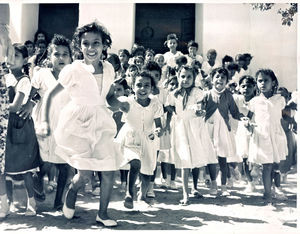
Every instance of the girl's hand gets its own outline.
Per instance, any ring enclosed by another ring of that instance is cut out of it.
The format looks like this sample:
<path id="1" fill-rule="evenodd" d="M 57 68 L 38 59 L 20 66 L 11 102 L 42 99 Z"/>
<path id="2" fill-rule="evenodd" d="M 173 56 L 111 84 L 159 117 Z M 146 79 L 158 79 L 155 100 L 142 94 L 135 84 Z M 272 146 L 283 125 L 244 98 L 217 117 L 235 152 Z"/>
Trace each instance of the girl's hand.
<path id="1" fill-rule="evenodd" d="M 206 111 L 204 110 L 196 110 L 195 114 L 196 114 L 197 117 L 204 117 L 206 113 Z"/>
<path id="2" fill-rule="evenodd" d="M 49 136 L 50 134 L 50 128 L 48 122 L 45 121 L 41 123 L 40 127 L 36 130 L 36 134 L 41 136 L 44 137 Z"/>
<path id="3" fill-rule="evenodd" d="M 250 123 L 250 119 L 247 117 L 242 117 L 241 120 L 244 124 L 244 125 L 248 131 L 252 134 L 253 134 L 254 128 L 254 127 L 258 126 L 254 123 Z"/>
<path id="4" fill-rule="evenodd" d="M 130 104 L 126 101 L 122 102 L 120 102 L 120 104 L 119 109 L 123 112 L 128 113 L 128 112 L 130 108 Z"/>
<path id="5" fill-rule="evenodd" d="M 15 113 L 19 115 L 19 117 L 24 118 L 22 119 L 31 118 L 32 112 L 34 105 L 34 103 L 30 101 L 29 102 L 22 106 L 20 110 L 17 112 Z"/>
<path id="6" fill-rule="evenodd" d="M 154 130 L 154 134 L 159 137 L 161 137 L 162 136 L 164 131 L 163 130 L 163 129 L 159 127 Z"/>

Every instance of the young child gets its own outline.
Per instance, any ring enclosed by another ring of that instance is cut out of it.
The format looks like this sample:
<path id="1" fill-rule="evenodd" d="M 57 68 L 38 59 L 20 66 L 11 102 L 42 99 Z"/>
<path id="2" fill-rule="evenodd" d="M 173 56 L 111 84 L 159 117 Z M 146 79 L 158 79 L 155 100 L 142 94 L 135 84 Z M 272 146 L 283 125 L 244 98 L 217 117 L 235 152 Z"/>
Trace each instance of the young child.
<path id="1" fill-rule="evenodd" d="M 187 45 L 188 51 L 189 52 L 186 56 L 187 60 L 187 65 L 193 65 L 194 62 L 197 61 L 202 65 L 203 61 L 203 57 L 201 55 L 197 54 L 198 48 L 199 47 L 197 42 L 196 42 L 192 40 L 190 41 L 189 41 Z"/>
<path id="2" fill-rule="evenodd" d="M 167 80 L 168 74 L 169 66 L 165 64 L 164 55 L 159 53 L 154 56 L 154 60 L 160 67 L 162 71 L 161 79 L 162 83 Z"/>
<path id="3" fill-rule="evenodd" d="M 118 75 L 119 77 L 120 73 L 121 65 L 118 55 L 113 53 L 109 53 L 107 59 L 107 61 L 111 63 L 113 67 L 117 77 Z"/>
<path id="4" fill-rule="evenodd" d="M 133 81 L 138 73 L 139 71 L 139 69 L 137 65 L 133 64 L 129 65 L 129 66 L 126 73 L 126 81 L 128 85 L 130 88 L 130 93 L 131 93 L 133 82 Z"/>
<path id="5" fill-rule="evenodd" d="M 198 105 L 202 100 L 205 94 L 200 89 L 195 88 L 194 84 L 196 75 L 194 68 L 189 66 L 182 66 L 178 72 L 178 79 L 179 87 L 174 92 L 170 93 L 167 100 L 168 110 L 175 109 L 176 111 L 176 115 L 174 115 L 174 120 L 173 139 L 171 140 L 175 161 L 176 168 L 182 169 L 183 193 L 183 198 L 180 202 L 181 205 L 189 205 L 189 200 L 188 185 L 190 170 L 195 168 L 199 168 L 208 164 L 218 163 L 208 131 L 203 119 L 198 116 L 204 115 L 199 108 L 198 110 Z M 193 191 L 194 195 L 198 194 L 198 198 L 202 196 L 197 192 L 197 184 L 194 184 Z M 170 128 L 168 120 L 167 124 L 169 129 Z M 197 183 L 197 180 L 192 182 Z"/>
<path id="6" fill-rule="evenodd" d="M 39 130 L 41 125 L 42 111 L 43 106 L 42 105 L 45 93 L 56 85 L 61 70 L 68 64 L 72 63 L 72 56 L 71 52 L 70 41 L 66 38 L 64 36 L 55 34 L 48 46 L 48 58 L 52 64 L 51 68 L 42 68 L 33 75 L 31 82 L 32 86 L 28 101 L 27 103 L 20 112 L 20 117 L 27 117 L 31 109 L 32 98 L 38 93 L 41 98 L 35 107 L 32 115 L 34 122 L 38 140 L 40 153 L 43 163 L 38 174 L 36 186 L 36 198 L 43 193 L 43 178 L 53 166 L 58 169 L 59 175 L 58 173 L 57 189 L 54 204 L 54 209 L 62 209 L 63 204 L 62 199 L 63 194 L 66 183 L 68 171 L 68 164 L 57 155 L 55 153 L 56 143 L 53 134 L 46 138 L 40 135 Z M 52 107 L 50 111 L 51 129 L 55 129 L 56 127 L 60 111 L 67 103 L 70 100 L 65 92 L 56 96 Z M 49 185 L 54 183 L 49 179 Z"/>
<path id="7" fill-rule="evenodd" d="M 164 60 L 166 64 L 172 68 L 173 68 L 176 66 L 175 59 L 177 57 L 183 55 L 180 51 L 177 51 L 178 41 L 177 35 L 173 33 L 167 36 L 167 40 L 164 43 L 165 46 L 168 47 L 169 51 L 165 53 L 164 54 Z"/>
<path id="8" fill-rule="evenodd" d="M 212 70 L 211 75 L 213 88 L 206 93 L 203 100 L 204 108 L 206 112 L 205 116 L 205 120 L 208 126 L 211 138 L 213 142 L 216 153 L 217 154 L 221 172 L 221 195 L 224 196 L 230 195 L 226 188 L 227 176 L 227 161 L 235 162 L 235 160 L 239 161 L 236 157 L 234 136 L 233 136 L 229 120 L 229 112 L 234 119 L 240 120 L 241 115 L 236 104 L 235 103 L 231 93 L 225 88 L 228 81 L 228 71 L 224 68 L 220 67 Z M 211 194 L 215 195 L 217 194 L 216 171 L 216 164 L 212 165 L 208 165 L 209 172 L 211 177 Z"/>
<path id="9" fill-rule="evenodd" d="M 136 56 L 133 58 L 133 64 L 134 64 L 138 67 L 139 71 L 141 71 L 143 64 L 144 66 L 145 60 L 144 62 L 144 57 L 140 55 Z"/>
<path id="10" fill-rule="evenodd" d="M 114 86 L 114 94 L 116 98 L 127 96 L 127 92 L 126 90 L 130 89 L 126 81 L 126 79 L 120 77 L 116 79 L 113 84 Z M 127 180 L 128 174 L 130 168 L 128 164 L 120 168 L 121 193 L 126 191 L 127 184 Z M 124 123 L 122 120 L 123 112 L 118 110 L 116 110 L 115 112 L 114 110 L 113 117 L 114 118 L 117 128 L 117 133 L 115 137 L 117 137 L 118 134 Z"/>
<path id="11" fill-rule="evenodd" d="M 129 60 L 129 64 L 134 64 L 134 62 L 133 61 L 136 56 L 142 56 L 144 59 L 145 55 L 145 50 L 144 46 L 136 44 L 137 43 L 134 43 L 131 50 L 131 58 Z"/>
<path id="12" fill-rule="evenodd" d="M 77 28 L 73 37 L 73 44 L 82 51 L 84 57 L 83 61 L 77 60 L 70 65 L 66 65 L 60 73 L 57 85 L 46 94 L 45 99 L 45 107 L 43 115 L 45 133 L 49 134 L 49 108 L 51 104 L 52 97 L 61 91 L 65 89 L 70 96 L 71 101 L 62 109 L 54 135 L 57 145 L 56 150 L 57 154 L 65 160 L 68 164 L 77 169 L 78 173 L 74 176 L 71 184 L 66 193 L 65 202 L 63 208 L 64 216 L 69 219 L 73 218 L 75 211 L 75 206 L 78 190 L 82 188 L 90 179 L 93 171 L 101 172 L 100 181 L 100 202 L 99 211 L 97 212 L 96 221 L 107 227 L 117 226 L 117 222 L 108 216 L 107 210 L 114 182 L 114 173 L 119 167 L 117 160 L 118 148 L 114 142 L 114 138 L 116 134 L 116 127 L 112 116 L 112 112 L 106 107 L 106 103 L 117 109 L 118 107 L 127 112 L 129 108 L 128 102 L 119 102 L 114 96 L 114 88 L 111 86 L 114 80 L 115 75 L 112 65 L 106 61 L 102 61 L 103 52 L 111 45 L 111 38 L 109 33 L 105 27 L 96 22 L 91 23 Z"/>
<path id="13" fill-rule="evenodd" d="M 120 73 L 120 75 L 126 74 L 126 72 L 129 66 L 129 65 L 128 61 L 129 63 L 130 54 L 128 50 L 124 49 L 120 49 L 118 52 L 119 59 L 121 64 Z"/>
<path id="14" fill-rule="evenodd" d="M 154 57 L 155 53 L 153 49 L 148 48 L 145 52 L 145 64 L 150 61 L 154 61 Z"/>
<path id="15" fill-rule="evenodd" d="M 269 69 L 259 69 L 255 76 L 259 95 L 251 99 L 249 103 L 249 109 L 253 114 L 253 120 L 257 126 L 249 128 L 251 130 L 252 134 L 249 145 L 249 162 L 253 163 L 262 164 L 263 167 L 262 176 L 264 188 L 264 195 L 265 203 L 268 204 L 272 203 L 272 196 L 271 192 L 272 180 L 272 171 L 274 163 L 279 163 L 280 161 L 285 159 L 288 153 L 286 137 L 280 121 L 282 117 L 282 111 L 285 106 L 285 99 L 280 94 L 276 94 L 276 90 L 278 86 L 278 81 L 273 71 Z"/>
<path id="16" fill-rule="evenodd" d="M 5 171 L 6 175 L 14 177 L 14 175 L 19 175 L 21 174 L 24 180 L 28 198 L 27 209 L 25 213 L 26 216 L 36 216 L 36 205 L 34 197 L 33 182 L 32 173 L 37 171 L 40 161 L 38 144 L 35 133 L 33 121 L 31 118 L 22 118 L 16 113 L 21 109 L 21 105 L 27 102 L 31 87 L 30 80 L 28 76 L 28 69 L 27 60 L 28 56 L 27 49 L 24 45 L 18 44 L 14 44 L 15 54 L 15 60 L 14 64 L 10 66 L 11 74 L 6 75 L 9 92 L 9 99 L 10 103 L 9 110 L 9 118 L 6 144 Z"/>
<path id="17" fill-rule="evenodd" d="M 46 64 L 44 64 L 47 58 L 47 44 L 46 40 L 40 39 L 35 43 L 35 54 L 27 61 L 31 64 L 30 71 L 30 77 L 32 77 L 35 71 L 44 66 Z"/>
<path id="18" fill-rule="evenodd" d="M 245 127 L 244 123 L 241 121 L 237 121 L 232 120 L 232 127 L 235 131 L 236 149 L 236 154 L 243 158 L 243 167 L 246 177 L 248 181 L 248 185 L 245 192 L 253 192 L 255 189 L 255 185 L 253 179 L 251 175 L 251 169 L 249 166 L 248 158 L 249 154 L 249 147 L 250 135 Z M 254 78 L 250 76 L 242 76 L 239 82 L 239 94 L 234 94 L 233 96 L 236 103 L 239 109 L 239 112 L 243 114 L 244 116 L 248 116 L 249 112 L 248 106 L 249 102 L 256 94 L 256 83 Z"/>
<path id="19" fill-rule="evenodd" d="M 26 40 L 24 44 L 26 47 L 28 52 L 28 56 L 29 58 L 34 55 L 34 43 L 32 41 L 28 40 L 27 41 Z"/>
<path id="20" fill-rule="evenodd" d="M 209 49 L 206 54 L 207 60 L 203 62 L 202 67 L 202 69 L 204 72 L 205 73 L 204 78 L 207 76 L 209 76 L 212 70 L 216 68 L 220 67 L 220 64 L 217 59 L 216 61 L 217 55 L 217 51 L 214 49 Z"/>
<path id="21" fill-rule="evenodd" d="M 161 117 L 163 114 L 163 107 L 157 98 L 150 98 L 149 96 L 155 87 L 155 83 L 150 73 L 146 71 L 142 71 L 133 81 L 133 89 L 134 95 L 128 97 L 128 101 L 130 105 L 130 111 L 123 116 L 125 124 L 120 131 L 118 137 L 118 141 L 121 142 L 123 154 L 124 154 L 124 161 L 121 165 L 130 164 L 130 169 L 128 177 L 128 182 L 126 194 L 124 201 L 124 206 L 129 209 L 133 209 L 134 187 L 138 175 L 140 172 L 141 186 L 138 195 L 138 201 L 148 202 L 146 197 L 151 177 L 152 176 L 156 166 L 156 162 L 158 146 L 157 135 L 159 138 L 162 134 L 161 129 Z"/>

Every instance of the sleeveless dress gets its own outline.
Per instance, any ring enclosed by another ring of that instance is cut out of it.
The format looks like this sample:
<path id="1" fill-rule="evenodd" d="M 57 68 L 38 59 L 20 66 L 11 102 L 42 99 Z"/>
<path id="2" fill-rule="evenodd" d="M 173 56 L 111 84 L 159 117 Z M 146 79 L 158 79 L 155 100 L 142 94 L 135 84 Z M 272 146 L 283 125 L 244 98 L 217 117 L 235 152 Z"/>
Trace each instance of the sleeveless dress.
<path id="1" fill-rule="evenodd" d="M 21 174 L 25 173 L 29 171 L 36 171 L 40 164 L 40 160 L 38 144 L 35 132 L 33 120 L 28 118 L 24 120 L 24 119 L 19 117 L 16 113 L 9 113 L 8 127 L 6 145 L 5 168 L 6 174 Z M 30 85 L 29 77 L 23 76 L 18 82 L 15 86 L 11 86 L 8 88 L 9 92 L 9 100 L 11 104 L 18 90 L 18 84 L 21 82 L 29 82 Z M 27 100 L 30 90 L 30 88 L 27 96 L 25 95 L 23 103 Z"/>
<path id="2" fill-rule="evenodd" d="M 107 108 L 106 101 L 106 96 L 114 79 L 114 71 L 112 65 L 107 62 L 103 61 L 103 76 L 95 77 L 93 74 L 93 66 L 84 64 L 82 61 L 76 60 L 71 64 L 64 67 L 60 73 L 58 81 L 66 90 L 70 97 L 70 101 L 61 111 L 57 126 L 54 135 L 57 145 L 55 152 L 61 157 L 70 165 L 75 168 L 80 170 L 103 171 L 111 171 L 119 169 L 119 164 L 118 160 L 119 148 L 114 141 L 116 133 L 116 125 L 112 117 L 112 112 Z"/>

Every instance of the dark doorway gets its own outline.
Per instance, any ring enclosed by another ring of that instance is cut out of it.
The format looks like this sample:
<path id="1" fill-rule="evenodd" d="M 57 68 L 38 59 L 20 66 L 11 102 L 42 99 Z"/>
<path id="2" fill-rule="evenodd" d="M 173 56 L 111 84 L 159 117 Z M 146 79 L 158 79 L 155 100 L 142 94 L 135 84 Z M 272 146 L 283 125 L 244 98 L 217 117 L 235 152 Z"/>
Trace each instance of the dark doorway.
<path id="1" fill-rule="evenodd" d="M 168 51 L 167 47 L 164 47 L 164 42 L 166 38 L 169 33 L 176 33 L 179 39 L 179 46 L 176 48 L 184 53 L 187 53 L 186 43 L 190 40 L 195 40 L 195 4 L 136 4 L 136 13 L 135 42 L 142 45 L 146 48 L 150 48 L 154 49 L 155 53 L 163 53 Z"/>
<path id="2" fill-rule="evenodd" d="M 39 4 L 39 21 L 38 28 L 46 32 L 48 40 L 52 38 L 54 34 L 61 34 L 65 36 L 70 39 L 71 39 L 78 24 L 79 14 L 79 4 Z"/>

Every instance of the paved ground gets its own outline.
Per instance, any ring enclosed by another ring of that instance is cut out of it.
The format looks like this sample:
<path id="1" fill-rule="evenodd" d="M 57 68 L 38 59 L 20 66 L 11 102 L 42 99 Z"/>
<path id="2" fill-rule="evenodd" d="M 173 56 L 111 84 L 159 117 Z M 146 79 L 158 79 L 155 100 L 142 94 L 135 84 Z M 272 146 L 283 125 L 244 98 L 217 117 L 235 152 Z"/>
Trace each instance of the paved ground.
<path id="1" fill-rule="evenodd" d="M 229 197 L 211 197 L 208 190 L 204 185 L 200 183 L 199 190 L 205 197 L 201 199 L 191 198 L 191 204 L 187 206 L 181 206 L 177 204 L 182 197 L 182 190 L 166 190 L 159 187 L 160 179 L 156 179 L 157 185 L 155 188 L 156 198 L 153 203 L 152 207 L 148 207 L 143 204 L 136 203 L 133 210 L 124 209 L 123 203 L 124 193 L 120 192 L 120 182 L 116 179 L 112 198 L 109 207 L 109 212 L 112 217 L 118 220 L 118 226 L 113 230 L 178 230 L 185 231 L 189 230 L 204 231 L 207 233 L 239 233 L 300 233 L 297 227 L 297 217 L 300 217 L 300 213 L 297 209 L 297 173 L 295 169 L 287 178 L 287 183 L 281 184 L 288 197 L 288 201 L 283 201 L 275 200 L 274 205 L 264 206 L 262 196 L 263 186 L 257 186 L 257 192 L 251 194 L 247 194 L 242 190 L 245 186 L 244 181 L 236 182 Z M 26 201 L 24 188 L 20 187 L 15 190 L 15 196 L 18 200 L 16 204 L 16 211 L 12 213 L 5 219 L 0 222 L 0 231 L 15 231 L 23 233 L 26 231 L 52 231 L 59 232 L 64 231 L 89 232 L 101 230 L 107 230 L 103 226 L 96 224 L 95 219 L 98 208 L 99 197 L 86 193 L 79 194 L 76 209 L 76 214 L 77 218 L 70 220 L 65 219 L 61 212 L 55 212 L 52 208 L 54 197 L 53 193 L 47 195 L 46 201 L 42 203 L 38 203 L 37 217 L 24 217 Z M 181 183 L 180 177 L 175 181 L 179 187 Z"/>

